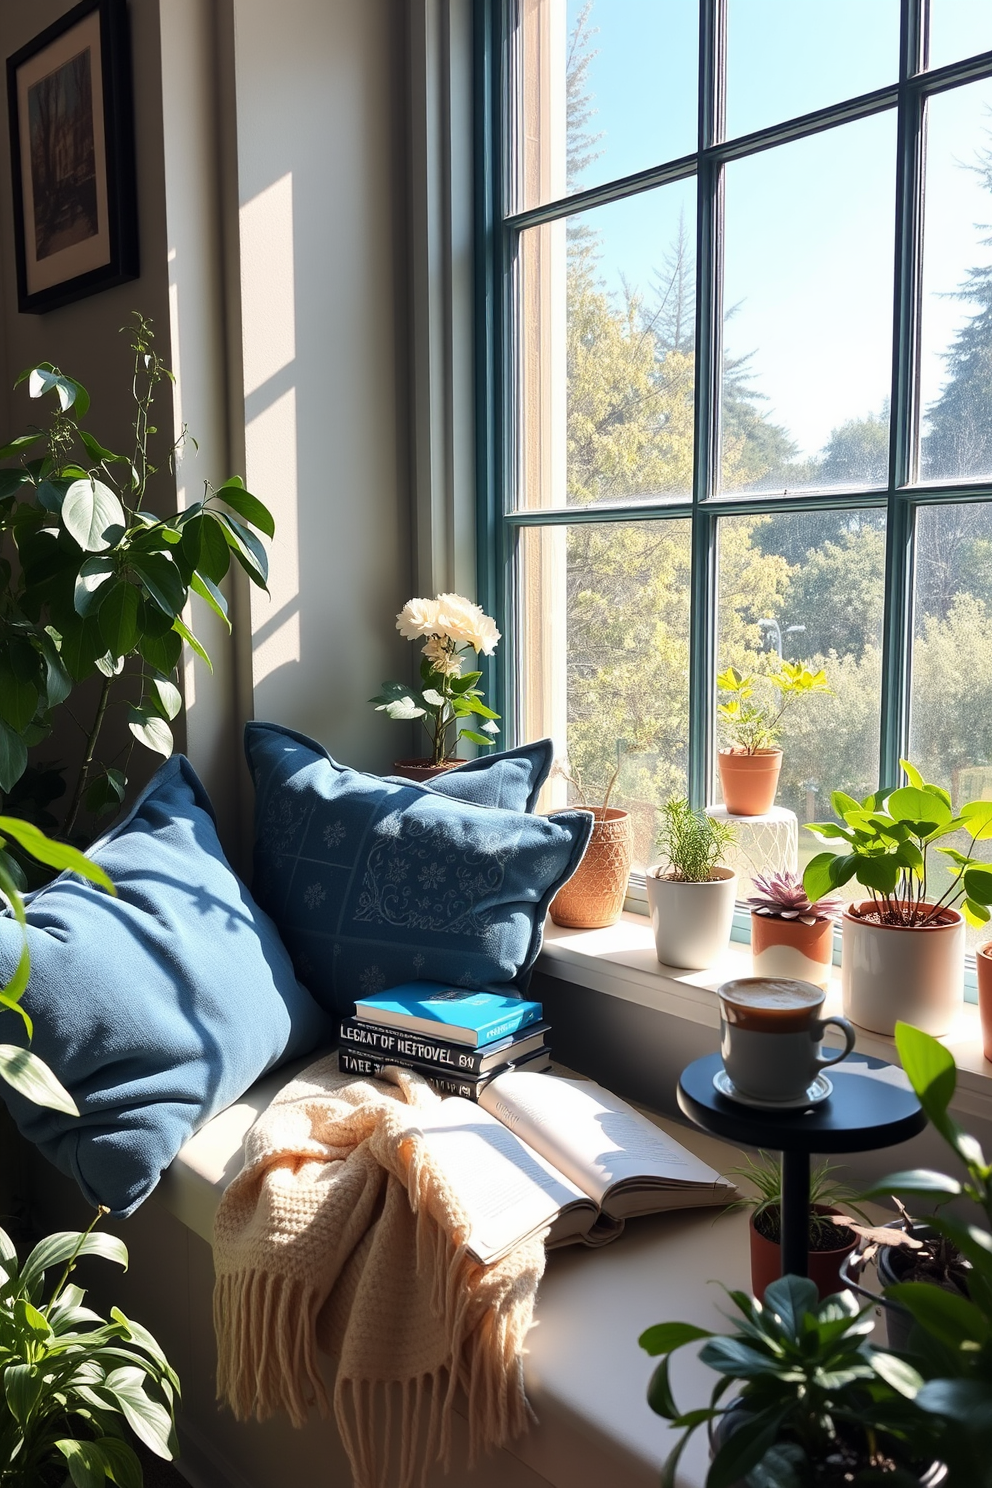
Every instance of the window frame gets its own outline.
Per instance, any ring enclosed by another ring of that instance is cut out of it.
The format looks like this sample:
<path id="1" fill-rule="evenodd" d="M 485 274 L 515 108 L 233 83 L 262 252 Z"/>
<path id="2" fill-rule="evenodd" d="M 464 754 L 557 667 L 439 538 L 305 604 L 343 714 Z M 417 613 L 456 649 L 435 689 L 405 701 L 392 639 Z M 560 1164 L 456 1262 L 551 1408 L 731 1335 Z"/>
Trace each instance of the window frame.
<path id="1" fill-rule="evenodd" d="M 992 50 L 928 71 L 925 64 L 929 0 L 900 0 L 899 76 L 891 85 L 729 140 L 724 139 L 727 0 L 700 0 L 697 151 L 524 211 L 507 210 L 510 171 L 506 145 L 512 123 L 514 74 L 512 18 L 516 0 L 478 0 L 475 15 L 476 150 L 478 583 L 480 600 L 507 637 L 488 682 L 512 740 L 522 682 L 519 672 L 521 620 L 515 595 L 514 556 L 518 534 L 530 527 L 690 518 L 692 526 L 689 661 L 689 797 L 698 810 L 711 802 L 715 738 L 718 519 L 722 516 L 873 509 L 887 513 L 878 788 L 894 788 L 909 744 L 917 512 L 928 506 L 992 501 L 992 481 L 917 481 L 926 99 L 992 75 Z M 897 116 L 896 198 L 894 220 L 894 299 L 888 476 L 886 486 L 785 496 L 718 493 L 722 348 L 722 170 L 730 162 L 894 108 Z M 688 499 L 603 506 L 514 509 L 511 498 L 517 467 L 513 410 L 515 367 L 513 324 L 517 246 L 524 230 L 693 176 L 696 181 L 696 294 L 693 488 Z"/>

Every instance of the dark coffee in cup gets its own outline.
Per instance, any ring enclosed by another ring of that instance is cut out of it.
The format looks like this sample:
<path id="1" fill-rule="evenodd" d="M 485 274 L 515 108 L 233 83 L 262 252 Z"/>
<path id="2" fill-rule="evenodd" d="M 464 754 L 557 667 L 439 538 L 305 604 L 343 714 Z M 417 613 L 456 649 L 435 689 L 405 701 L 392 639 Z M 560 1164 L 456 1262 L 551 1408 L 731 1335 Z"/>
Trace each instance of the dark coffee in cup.
<path id="1" fill-rule="evenodd" d="M 800 1100 L 821 1070 L 845 1058 L 854 1048 L 855 1032 L 846 1018 L 820 1016 L 826 993 L 814 984 L 795 980 L 752 977 L 733 980 L 718 988 L 721 1017 L 721 1053 L 726 1071 L 737 1090 L 747 1098 L 772 1104 Z M 824 1031 L 831 1023 L 844 1031 L 845 1049 L 825 1059 L 821 1051 Z"/>

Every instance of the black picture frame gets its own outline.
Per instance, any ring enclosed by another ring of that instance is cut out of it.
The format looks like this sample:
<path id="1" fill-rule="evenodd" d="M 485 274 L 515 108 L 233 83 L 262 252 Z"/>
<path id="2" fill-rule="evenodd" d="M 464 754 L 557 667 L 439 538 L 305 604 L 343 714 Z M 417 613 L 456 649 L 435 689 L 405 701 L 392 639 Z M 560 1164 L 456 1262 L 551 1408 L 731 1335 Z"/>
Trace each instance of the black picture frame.
<path id="1" fill-rule="evenodd" d="M 43 313 L 139 276 L 139 261 L 131 57 L 126 0 L 83 0 L 6 60 L 19 311 L 23 313 Z"/>

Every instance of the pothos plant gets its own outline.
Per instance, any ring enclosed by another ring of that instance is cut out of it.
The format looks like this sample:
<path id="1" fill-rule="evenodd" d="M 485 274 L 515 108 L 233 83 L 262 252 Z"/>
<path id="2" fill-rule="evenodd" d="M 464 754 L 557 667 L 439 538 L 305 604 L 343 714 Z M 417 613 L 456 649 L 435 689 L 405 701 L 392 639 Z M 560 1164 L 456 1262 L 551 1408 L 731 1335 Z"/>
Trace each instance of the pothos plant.
<path id="1" fill-rule="evenodd" d="M 156 391 L 173 376 L 155 350 L 151 323 L 136 312 L 128 332 L 132 354 L 133 450 L 116 454 L 82 425 L 91 402 L 83 385 L 48 361 L 20 374 L 31 398 L 51 403 L 50 423 L 20 435 L 0 448 L 0 459 L 15 462 L 0 472 L 0 536 L 14 561 L 0 561 L 0 791 L 17 814 L 32 815 L 72 838 L 82 809 L 97 815 L 117 808 L 123 800 L 131 751 L 136 743 L 168 758 L 173 746 L 171 724 L 182 707 L 174 676 L 185 643 L 210 666 L 207 651 L 181 618 L 192 592 L 198 595 L 230 630 L 227 602 L 220 588 L 233 559 L 264 590 L 267 580 L 267 556 L 259 534 L 272 538 L 275 523 L 268 509 L 235 476 L 180 511 L 164 517 L 147 508 L 157 469 L 150 456 L 150 442 L 158 432 L 151 418 Z M 64 791 L 63 785 L 28 775 L 28 750 L 50 734 L 53 710 L 67 705 L 75 686 L 94 674 L 103 677 L 92 717 L 77 721 L 82 734 L 82 759 L 60 824 L 39 817 L 38 810 Z M 109 707 L 125 706 L 132 740 L 119 757 L 104 759 L 99 746 Z M 185 429 L 170 451 L 170 460 L 185 438 Z"/>

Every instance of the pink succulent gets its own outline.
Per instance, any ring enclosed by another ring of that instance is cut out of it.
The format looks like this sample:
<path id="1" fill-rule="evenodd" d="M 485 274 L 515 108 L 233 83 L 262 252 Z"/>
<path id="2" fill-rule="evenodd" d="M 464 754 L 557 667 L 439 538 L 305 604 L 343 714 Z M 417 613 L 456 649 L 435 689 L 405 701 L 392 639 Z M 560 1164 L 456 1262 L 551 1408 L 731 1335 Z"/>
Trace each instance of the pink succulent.
<path id="1" fill-rule="evenodd" d="M 753 883 L 758 893 L 747 900 L 755 913 L 787 920 L 797 919 L 808 925 L 813 924 L 816 920 L 832 918 L 843 909 L 843 901 L 839 896 L 829 895 L 812 904 L 804 889 L 801 879 L 790 871 L 762 876 L 754 876 Z"/>

